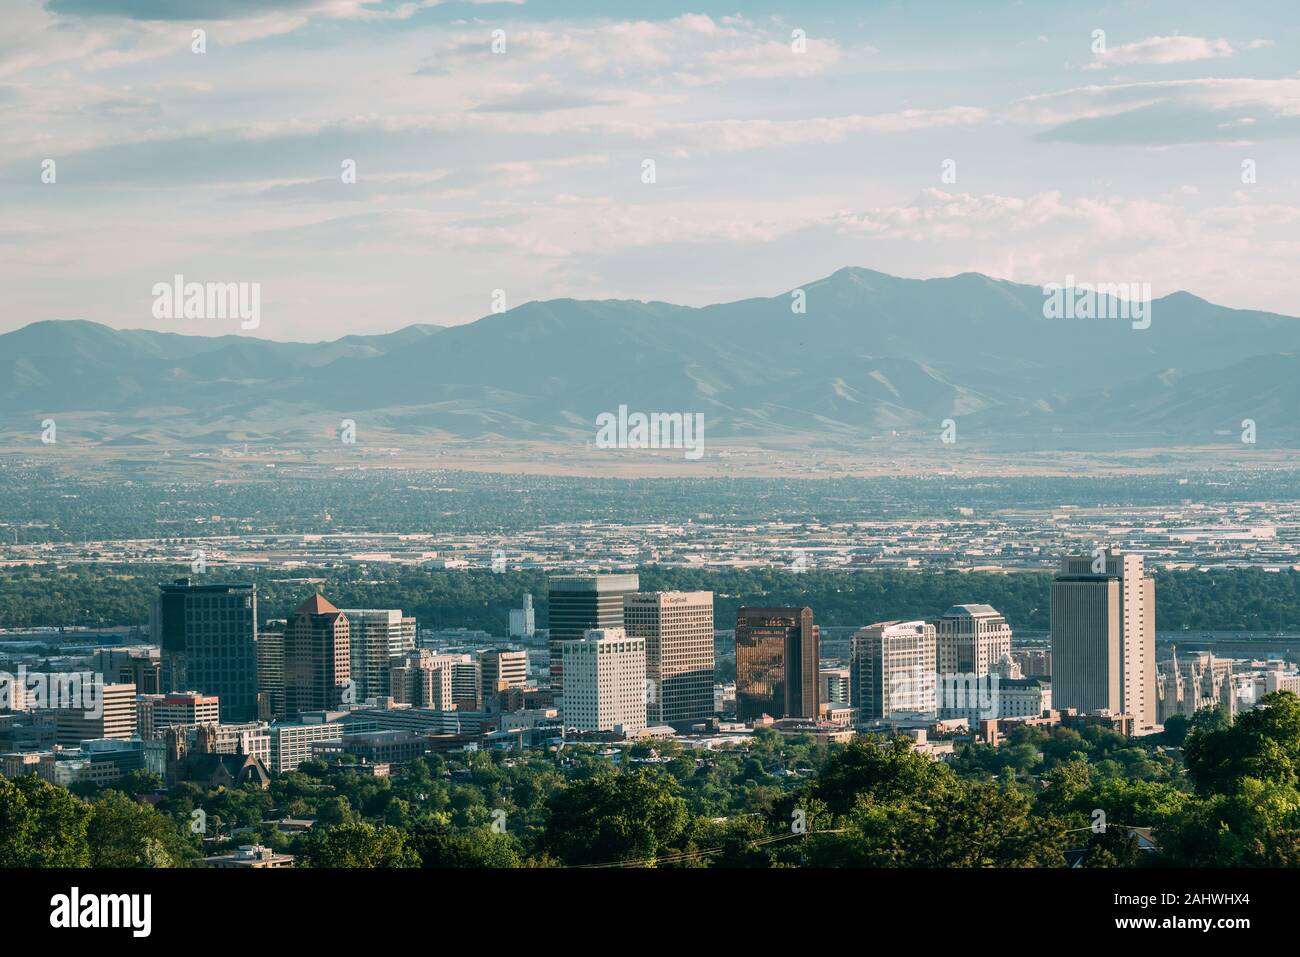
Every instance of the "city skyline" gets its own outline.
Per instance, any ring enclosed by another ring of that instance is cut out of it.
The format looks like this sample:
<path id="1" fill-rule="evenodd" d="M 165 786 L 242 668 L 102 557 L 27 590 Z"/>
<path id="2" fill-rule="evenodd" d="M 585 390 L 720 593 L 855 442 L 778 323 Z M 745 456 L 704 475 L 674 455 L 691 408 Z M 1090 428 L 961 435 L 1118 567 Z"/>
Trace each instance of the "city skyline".
<path id="1" fill-rule="evenodd" d="M 742 910 L 727 939 L 742 950 L 776 915 L 753 916 L 757 870 L 812 891 L 820 915 L 915 911 L 920 882 L 961 881 L 960 901 L 1024 939 L 1172 929 L 1208 934 L 1282 925 L 1280 869 L 1300 867 L 1300 457 L 1300 12 L 1290 0 L 1224 6 L 1205 0 L 753 0 L 0 0 L 0 517 L 0 873 L 21 945 L 33 929 L 184 942 L 216 911 L 256 948 L 375 945 L 382 930 L 434 917 L 443 899 L 486 904 L 582 899 L 587 932 L 645 898 Z M 236 871 L 277 869 L 274 895 L 242 896 Z M 366 907 L 321 912 L 322 901 L 365 884 Z"/>

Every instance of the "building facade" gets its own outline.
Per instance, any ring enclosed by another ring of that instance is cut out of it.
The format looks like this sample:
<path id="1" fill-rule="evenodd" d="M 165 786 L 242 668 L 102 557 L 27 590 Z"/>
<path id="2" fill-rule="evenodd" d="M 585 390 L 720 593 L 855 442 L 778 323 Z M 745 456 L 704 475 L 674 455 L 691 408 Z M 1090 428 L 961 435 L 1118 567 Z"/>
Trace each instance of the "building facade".
<path id="1" fill-rule="evenodd" d="M 818 719 L 820 708 L 819 668 L 820 636 L 811 608 L 778 608 L 740 607 L 737 613 L 735 636 L 736 654 L 736 711 L 739 721 L 752 721 L 765 714 L 775 719 L 790 717 Z"/>
<path id="2" fill-rule="evenodd" d="M 254 585 L 195 584 L 189 579 L 178 579 L 172 584 L 163 584 L 151 610 L 151 630 L 161 649 L 161 693 L 193 690 L 220 697 L 223 720 L 238 721 L 255 719 L 257 708 L 257 599 Z"/>
<path id="3" fill-rule="evenodd" d="M 859 629 L 850 639 L 850 701 L 862 721 L 934 717 L 937 713 L 936 666 L 937 656 L 936 627 L 932 624 L 920 620 L 911 622 L 895 621 L 877 623 Z"/>
<path id="4" fill-rule="evenodd" d="M 137 735 L 137 718 L 136 687 L 132 684 L 103 684 L 102 689 L 102 705 L 99 714 L 88 712 L 78 707 L 60 707 L 55 714 L 56 729 L 55 744 L 66 747 L 77 747 L 84 741 L 107 739 L 128 740 Z"/>
<path id="5" fill-rule="evenodd" d="M 140 695 L 137 700 L 137 729 L 140 737 L 147 739 L 156 737 L 163 730 L 169 727 L 194 727 L 205 724 L 218 724 L 220 720 L 219 697 L 211 695 L 203 695 L 196 692 L 186 692 L 161 695 Z"/>
<path id="6" fill-rule="evenodd" d="M 561 649 L 566 675 L 566 691 L 561 711 L 565 726 L 584 731 L 618 731 L 629 736 L 646 728 L 646 656 L 645 639 L 629 637 L 621 626 L 604 629 L 589 629 L 583 638 L 564 642 Z"/>
<path id="7" fill-rule="evenodd" d="M 550 669 L 550 686 L 558 701 L 563 696 L 563 661 L 562 644 L 566 641 L 582 639 L 589 629 L 624 628 L 624 598 L 640 588 L 637 574 L 595 574 L 591 575 L 560 575 L 549 578 L 548 594 Z"/>
<path id="8" fill-rule="evenodd" d="M 482 697 L 485 702 L 494 702 L 499 693 L 510 688 L 524 687 L 528 680 L 528 654 L 526 650 L 489 649 L 480 653 L 479 657 L 482 685 Z"/>
<path id="9" fill-rule="evenodd" d="M 259 631 L 256 644 L 256 653 L 258 665 L 257 698 L 257 719 L 267 721 L 284 717 L 286 713 L 284 671 L 284 633 L 287 622 L 281 619 L 269 621 Z"/>
<path id="10" fill-rule="evenodd" d="M 350 636 L 350 673 L 355 685 L 357 702 L 372 697 L 389 695 L 389 666 L 391 658 L 416 648 L 417 625 L 415 617 L 404 616 L 400 609 L 342 609 L 341 613 L 348 619 Z"/>
<path id="11" fill-rule="evenodd" d="M 351 685 L 350 657 L 351 645 L 349 620 L 332 604 L 317 592 L 301 604 L 286 624 L 284 642 L 286 713 L 291 714 L 337 707 L 344 700 Z"/>
<path id="12" fill-rule="evenodd" d="M 990 674 L 1006 659 L 1011 660 L 1012 630 L 1002 615 L 988 604 L 964 604 L 952 606 L 936 623 L 937 655 L 937 671 L 942 674 L 971 674 L 979 676 Z"/>
<path id="13" fill-rule="evenodd" d="M 522 607 L 518 609 L 511 609 L 509 615 L 509 638 L 531 639 L 535 633 L 535 612 L 532 595 L 527 593 L 523 597 Z"/>
<path id="14" fill-rule="evenodd" d="M 713 593 L 708 591 L 638 593 L 627 595 L 624 605 L 625 632 L 630 637 L 645 641 L 648 721 L 651 725 L 687 725 L 713 716 L 713 688 L 715 671 Z"/>
<path id="15" fill-rule="evenodd" d="M 1066 556 L 1051 588 L 1051 615 L 1052 693 L 1055 708 L 1131 716 L 1135 734 L 1149 732 L 1157 724 L 1157 700 L 1155 654 L 1155 581 L 1145 570 L 1142 556 L 1103 551 L 1095 555 Z"/>

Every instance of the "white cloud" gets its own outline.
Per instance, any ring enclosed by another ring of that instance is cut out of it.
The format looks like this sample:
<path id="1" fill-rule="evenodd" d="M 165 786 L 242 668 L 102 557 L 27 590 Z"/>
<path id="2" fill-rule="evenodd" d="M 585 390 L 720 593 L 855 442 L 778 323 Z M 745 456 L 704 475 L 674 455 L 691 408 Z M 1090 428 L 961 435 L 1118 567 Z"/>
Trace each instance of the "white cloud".
<path id="1" fill-rule="evenodd" d="M 1210 40 L 1205 38 L 1186 36 L 1154 36 L 1143 40 L 1110 48 L 1096 54 L 1086 69 L 1104 69 L 1113 65 L 1182 63 L 1231 56 L 1234 52 L 1232 45 L 1225 39 Z"/>

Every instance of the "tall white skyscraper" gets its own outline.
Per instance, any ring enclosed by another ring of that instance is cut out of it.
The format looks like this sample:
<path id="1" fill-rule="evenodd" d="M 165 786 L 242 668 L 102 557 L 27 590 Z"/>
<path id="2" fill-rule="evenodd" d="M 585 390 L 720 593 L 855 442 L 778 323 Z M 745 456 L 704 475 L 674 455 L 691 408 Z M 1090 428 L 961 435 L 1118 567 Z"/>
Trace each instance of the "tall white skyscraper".
<path id="1" fill-rule="evenodd" d="M 1155 609 L 1155 579 L 1145 572 L 1142 555 L 1121 555 L 1109 549 L 1096 555 L 1066 556 L 1051 588 L 1052 696 L 1055 708 L 1073 708 L 1083 712 L 1106 710 L 1115 715 L 1130 715 L 1135 733 L 1147 732 L 1156 725 Z"/>
<path id="2" fill-rule="evenodd" d="M 637 733 L 646 727 L 646 692 L 645 639 L 629 637 L 622 627 L 587 630 L 582 638 L 563 642 L 561 646 L 565 681 L 562 713 L 565 726 L 587 731 L 606 731 L 619 730 L 626 734 Z"/>
<path id="3" fill-rule="evenodd" d="M 624 599 L 624 622 L 627 636 L 646 640 L 647 720 L 652 725 L 683 725 L 713 716 L 714 652 L 713 593 L 708 591 L 634 593 Z"/>
<path id="4" fill-rule="evenodd" d="M 989 604 L 964 604 L 953 606 L 936 622 L 937 652 L 937 671 L 943 675 L 986 675 L 995 671 L 1004 658 L 1010 660 L 1012 632 L 1004 617 Z"/>
<path id="5" fill-rule="evenodd" d="M 933 717 L 936 713 L 936 627 L 924 621 L 890 621 L 870 625 L 856 631 L 850 642 L 850 702 L 863 720 L 887 720 L 904 717 Z"/>

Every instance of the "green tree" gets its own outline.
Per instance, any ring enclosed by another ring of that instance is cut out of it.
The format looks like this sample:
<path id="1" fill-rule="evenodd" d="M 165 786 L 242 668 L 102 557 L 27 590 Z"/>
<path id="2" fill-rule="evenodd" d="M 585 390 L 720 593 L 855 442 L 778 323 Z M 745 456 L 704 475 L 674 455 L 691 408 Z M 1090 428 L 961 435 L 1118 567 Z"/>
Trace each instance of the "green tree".
<path id="1" fill-rule="evenodd" d="M 517 841 L 507 834 L 493 833 L 489 827 L 481 826 L 458 832 L 442 827 L 433 826 L 417 829 L 411 840 L 424 868 L 511 868 L 523 866 L 523 859 Z"/>
<path id="2" fill-rule="evenodd" d="M 1300 698 L 1290 692 L 1275 692 L 1265 696 L 1257 707 L 1240 715 L 1235 722 L 1230 723 L 1217 711 L 1195 717 L 1184 748 L 1185 761 L 1189 776 L 1200 794 L 1222 794 L 1234 792 L 1248 778 L 1294 786 L 1299 779 L 1297 773 L 1300 766 Z"/>
<path id="3" fill-rule="evenodd" d="M 86 867 L 92 862 L 87 839 L 87 829 L 92 810 L 65 789 L 57 787 L 33 775 L 26 775 L 13 780 L 0 778 L 0 867 Z"/>
<path id="4" fill-rule="evenodd" d="M 296 863 L 300 866 L 323 868 L 402 868 L 420 867 L 420 855 L 408 845 L 401 831 L 386 825 L 376 826 L 364 821 L 351 821 L 332 826 L 315 825 L 306 841 Z"/>
<path id="5" fill-rule="evenodd" d="M 675 781 L 638 770 L 619 773 L 608 773 L 573 783 L 553 796 L 549 803 L 550 813 L 543 839 L 544 847 L 567 864 L 590 864 L 645 859 L 650 861 L 668 851 L 681 836 L 687 824 L 688 812 Z"/>
<path id="6" fill-rule="evenodd" d="M 193 847 L 181 836 L 172 820 L 148 805 L 140 804 L 118 791 L 108 790 L 103 792 L 92 802 L 87 834 L 90 851 L 90 866 L 98 868 L 169 867 L 190 866 L 198 856 Z"/>
<path id="7" fill-rule="evenodd" d="M 897 737 L 882 746 L 879 738 L 870 737 L 852 741 L 830 759 L 820 773 L 812 789 L 812 796 L 824 802 L 833 815 L 845 814 L 855 806 L 862 795 L 882 803 L 913 797 L 924 792 L 937 793 L 955 785 L 956 777 L 948 767 L 914 751 L 908 738 Z"/>

